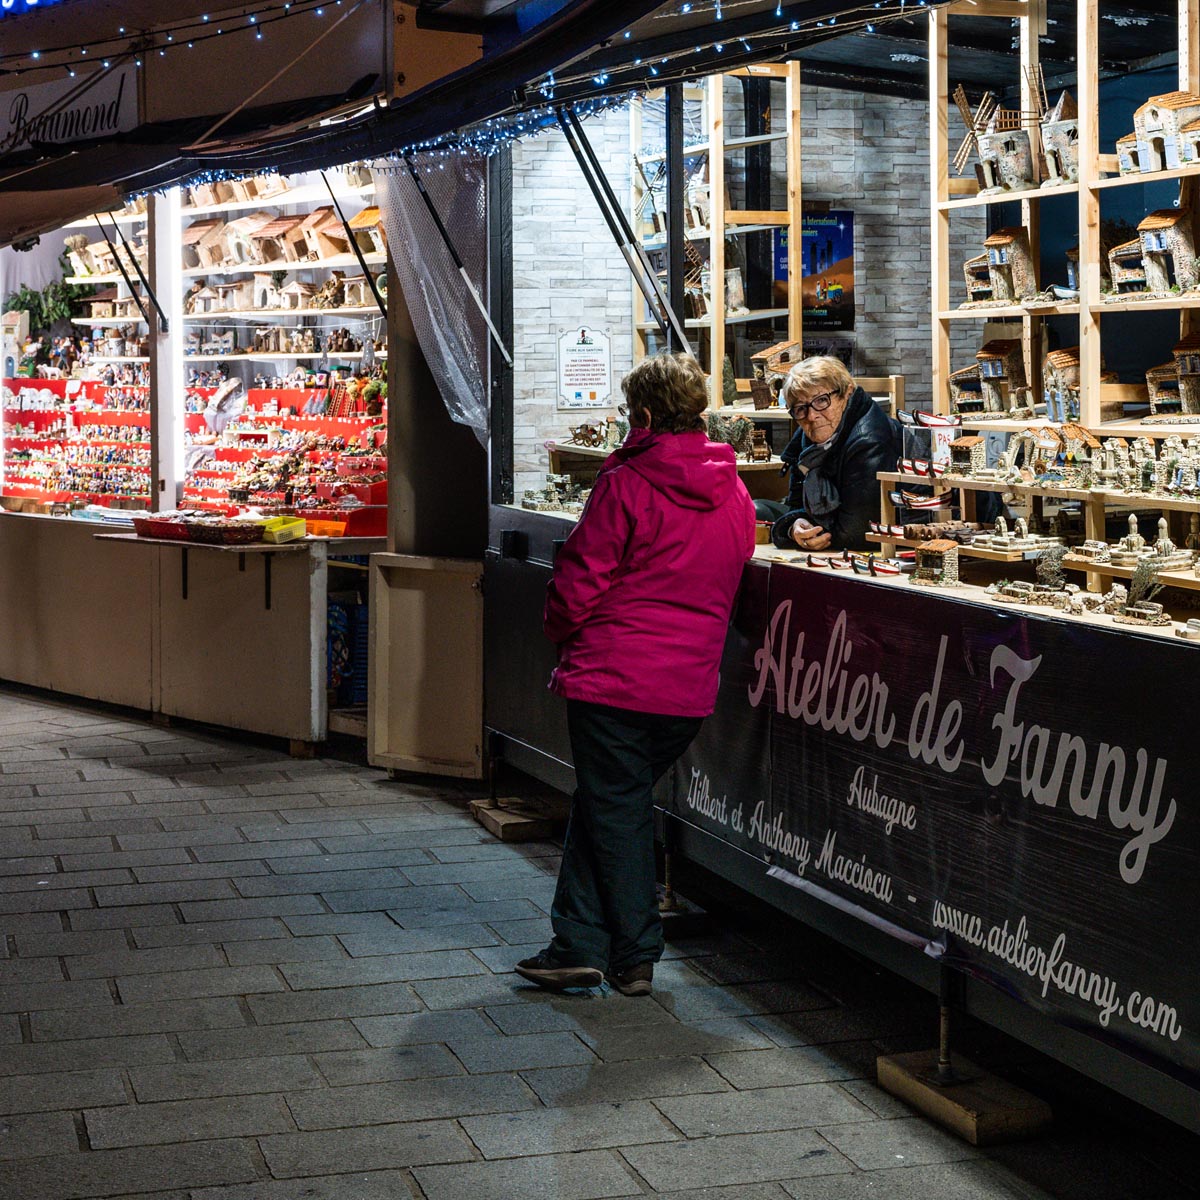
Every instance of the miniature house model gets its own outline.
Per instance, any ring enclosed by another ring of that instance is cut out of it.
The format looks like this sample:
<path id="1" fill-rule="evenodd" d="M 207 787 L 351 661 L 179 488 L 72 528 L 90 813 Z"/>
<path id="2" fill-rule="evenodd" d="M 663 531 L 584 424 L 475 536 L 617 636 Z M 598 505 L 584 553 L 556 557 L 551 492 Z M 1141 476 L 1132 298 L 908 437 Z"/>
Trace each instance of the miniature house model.
<path id="1" fill-rule="evenodd" d="M 330 206 L 324 206 L 309 214 L 303 221 L 300 227 L 304 234 L 310 258 L 318 260 L 352 253 L 350 241 L 343 225 Z"/>
<path id="2" fill-rule="evenodd" d="M 1041 185 L 1045 187 L 1078 182 L 1078 112 L 1074 98 L 1064 90 L 1055 106 L 1044 115 L 1041 124 L 1041 140 L 1048 174 Z"/>
<path id="3" fill-rule="evenodd" d="M 1187 209 L 1165 209 L 1152 212 L 1138 226 L 1142 249 L 1147 291 L 1166 292 L 1175 284 L 1182 290 L 1194 288 L 1198 282 L 1191 214 Z"/>
<path id="4" fill-rule="evenodd" d="M 952 411 L 964 415 L 976 414 L 984 411 L 984 403 L 979 365 L 977 363 L 949 374 L 949 385 Z"/>
<path id="5" fill-rule="evenodd" d="M 1146 284 L 1146 271 L 1143 260 L 1142 242 L 1140 237 L 1113 247 L 1108 254 L 1111 284 L 1117 293 L 1144 291 Z"/>
<path id="6" fill-rule="evenodd" d="M 302 238 L 297 240 L 294 236 L 304 218 L 293 216 L 278 217 L 249 234 L 253 247 L 253 261 L 260 263 L 269 263 L 282 261 L 293 262 L 300 261 L 304 256 L 305 244 Z"/>
<path id="7" fill-rule="evenodd" d="M 988 254 L 985 253 L 967 260 L 963 265 L 967 294 L 967 304 L 990 300 L 993 296 L 992 284 L 988 261 Z"/>
<path id="8" fill-rule="evenodd" d="M 215 285 L 215 290 L 218 295 L 218 310 L 225 311 L 248 309 L 253 307 L 253 284 L 244 278 Z"/>
<path id="9" fill-rule="evenodd" d="M 1077 292 L 1080 286 L 1079 279 L 1079 246 L 1075 245 L 1066 251 L 1067 288 L 1071 291 Z"/>
<path id="10" fill-rule="evenodd" d="M 1180 379 L 1177 364 L 1173 361 L 1149 369 L 1146 373 L 1146 382 L 1151 415 L 1162 413 L 1180 412 L 1181 406 Z"/>
<path id="11" fill-rule="evenodd" d="M 1088 481 L 1094 466 L 1099 465 L 1102 449 L 1100 441 L 1086 428 L 1076 423 L 1068 422 L 1063 425 L 1059 432 L 1063 442 L 1062 459 L 1062 470 L 1065 482 L 1070 486 L 1082 486 Z"/>
<path id="12" fill-rule="evenodd" d="M 257 256 L 262 245 L 254 240 L 254 234 L 272 223 L 274 217 L 268 213 L 254 213 L 229 222 L 223 230 L 225 246 L 225 259 L 227 263 L 240 265 L 257 263 L 263 261 Z"/>
<path id="13" fill-rule="evenodd" d="M 1200 333 L 1192 333 L 1184 338 L 1173 350 L 1178 379 L 1179 394 L 1182 411 L 1189 414 L 1200 414 Z"/>
<path id="14" fill-rule="evenodd" d="M 204 265 L 201 260 L 199 247 L 204 239 L 222 227 L 222 221 L 216 217 L 195 222 L 183 231 L 182 237 L 183 257 L 183 264 L 185 268 L 194 268 Z"/>
<path id="15" fill-rule="evenodd" d="M 986 467 L 986 441 L 981 435 L 962 436 L 949 444 L 950 455 L 949 472 L 954 475 L 969 478 L 974 476 Z"/>
<path id="16" fill-rule="evenodd" d="M 1064 449 L 1064 442 L 1058 431 L 1052 427 L 1029 428 L 1020 435 L 1023 443 L 1025 464 L 1031 471 L 1035 477 L 1039 477 L 1056 468 L 1060 455 Z"/>
<path id="17" fill-rule="evenodd" d="M 359 248 L 365 253 L 386 254 L 386 244 L 381 212 L 377 206 L 371 206 L 364 209 L 349 222 Z"/>
<path id="18" fill-rule="evenodd" d="M 343 284 L 343 306 L 351 308 L 359 308 L 368 307 L 372 302 L 367 281 L 365 274 L 346 278 Z"/>
<path id="19" fill-rule="evenodd" d="M 1008 110 L 999 110 L 989 123 L 987 130 L 978 134 L 979 171 L 981 192 L 1014 191 L 1033 188 L 1033 156 L 1028 132 L 1019 127 L 1003 128 L 1011 122 L 1000 118 Z"/>
<path id="20" fill-rule="evenodd" d="M 951 586 L 959 583 L 959 547 L 957 543 L 948 539 L 934 539 L 918 546 L 915 551 L 916 564 L 912 579 L 916 582 L 947 586 Z"/>
<path id="21" fill-rule="evenodd" d="M 1151 172 L 1180 168 L 1190 160 L 1184 154 L 1195 151 L 1194 125 L 1200 118 L 1200 96 L 1191 93 L 1176 91 L 1151 98 L 1134 112 L 1134 132 L 1117 142 L 1118 159 L 1121 172 Z"/>
<path id="22" fill-rule="evenodd" d="M 113 303 L 116 299 L 118 294 L 116 287 L 97 292 L 91 297 L 83 301 L 84 304 L 90 305 L 91 311 L 90 315 L 92 320 L 112 318 L 114 314 Z"/>
<path id="23" fill-rule="evenodd" d="M 1076 419 L 1079 415 L 1080 361 L 1078 346 L 1051 352 L 1045 358 L 1043 364 L 1044 397 L 1047 419 L 1066 422 Z"/>
<path id="24" fill-rule="evenodd" d="M 273 272 L 255 272 L 253 279 L 253 300 L 252 307 L 257 310 L 262 310 L 280 307 L 281 299 L 278 286 L 274 283 Z"/>
<path id="25" fill-rule="evenodd" d="M 1022 345 L 1020 339 L 999 339 L 986 343 L 976 355 L 979 369 L 984 411 L 998 413 L 1021 406 L 1018 402 L 1027 387 Z"/>
<path id="26" fill-rule="evenodd" d="M 1022 226 L 998 230 L 984 241 L 993 300 L 1012 302 L 1031 298 L 1036 292 L 1036 275 L 1027 232 Z"/>
<path id="27" fill-rule="evenodd" d="M 286 285 L 281 291 L 282 305 L 285 309 L 294 310 L 300 310 L 308 307 L 317 289 L 314 284 L 296 280 Z"/>

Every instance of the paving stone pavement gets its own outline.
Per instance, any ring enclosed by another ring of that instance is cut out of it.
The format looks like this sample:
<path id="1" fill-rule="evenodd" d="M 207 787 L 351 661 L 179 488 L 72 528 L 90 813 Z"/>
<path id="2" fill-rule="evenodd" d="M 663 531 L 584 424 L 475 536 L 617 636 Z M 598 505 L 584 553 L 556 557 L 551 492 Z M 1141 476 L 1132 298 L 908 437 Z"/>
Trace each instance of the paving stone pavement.
<path id="1" fill-rule="evenodd" d="M 926 1045 L 932 1032 L 932 1001 L 780 918 L 728 917 L 703 935 L 671 943 L 650 1000 L 606 992 L 558 998 L 524 986 L 510 968 L 546 938 L 557 847 L 499 845 L 465 815 L 466 790 L 434 781 L 395 781 L 354 761 L 297 761 L 263 745 L 14 690 L 0 696 L 0 1200 L 576 1200 L 664 1194 L 682 1200 L 1090 1200 L 1194 1196 L 1195 1139 L 1161 1123 L 1135 1124 L 1063 1093 L 1058 1131 L 1036 1143 L 980 1152 L 939 1131 L 872 1083 L 876 1054 Z"/>

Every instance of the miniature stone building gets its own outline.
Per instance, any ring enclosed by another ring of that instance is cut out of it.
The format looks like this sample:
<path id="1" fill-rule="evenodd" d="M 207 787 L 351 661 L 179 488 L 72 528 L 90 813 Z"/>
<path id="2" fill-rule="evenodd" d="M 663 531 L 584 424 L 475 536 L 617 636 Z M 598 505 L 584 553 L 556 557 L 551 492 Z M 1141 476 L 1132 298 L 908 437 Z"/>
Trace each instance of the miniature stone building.
<path id="1" fill-rule="evenodd" d="M 1142 247 L 1147 290 L 1154 292 L 1165 292 L 1175 285 L 1184 290 L 1196 287 L 1200 280 L 1197 274 L 1195 248 L 1190 210 L 1185 209 L 1163 209 L 1150 213 L 1138 226 Z"/>
<path id="2" fill-rule="evenodd" d="M 1110 560 L 1114 566 L 1134 567 L 1143 559 L 1149 557 L 1152 552 L 1148 549 L 1146 541 L 1139 532 L 1136 513 L 1130 513 L 1128 520 L 1128 533 L 1111 549 Z"/>
<path id="3" fill-rule="evenodd" d="M 275 219 L 271 213 L 252 213 L 229 222 L 222 231 L 225 249 L 225 261 L 231 264 L 244 265 L 263 261 L 259 256 L 263 244 L 255 241 L 254 235 L 272 223 Z"/>
<path id="4" fill-rule="evenodd" d="M 1192 567 L 1193 557 L 1190 551 L 1177 547 L 1170 537 L 1168 523 L 1164 516 L 1158 521 L 1158 536 L 1152 548 L 1151 559 L 1155 567 L 1160 570 L 1178 569 Z"/>
<path id="5" fill-rule="evenodd" d="M 1022 347 L 1020 339 L 998 339 L 986 343 L 976 355 L 979 368 L 984 411 L 998 413 L 1022 406 L 1027 385 Z"/>
<path id="6" fill-rule="evenodd" d="M 949 472 L 954 475 L 966 478 L 971 478 L 986 467 L 986 442 L 982 436 L 962 436 L 949 444 L 950 455 Z"/>
<path id="7" fill-rule="evenodd" d="M 1113 288 L 1117 293 L 1145 291 L 1147 277 L 1143 259 L 1142 241 L 1141 237 L 1112 247 L 1108 254 L 1110 280 Z"/>
<path id="8" fill-rule="evenodd" d="M 1033 156 L 1028 132 L 1020 127 L 1004 128 L 1010 124 L 1006 110 L 999 110 L 989 123 L 987 130 L 977 135 L 980 162 L 977 166 L 981 193 L 1033 189 Z"/>
<path id="9" fill-rule="evenodd" d="M 1025 466 L 1037 477 L 1055 469 L 1064 447 L 1064 442 L 1058 430 L 1048 426 L 1038 428 L 1027 428 L 1019 436 L 1022 440 Z"/>
<path id="10" fill-rule="evenodd" d="M 1072 421 L 1080 415 L 1079 396 L 1081 378 L 1079 348 L 1073 347 L 1050 352 L 1043 361 L 1044 398 L 1047 418 L 1063 422 Z"/>
<path id="11" fill-rule="evenodd" d="M 1146 373 L 1146 382 L 1151 414 L 1179 412 L 1181 408 L 1180 379 L 1177 364 L 1173 361 L 1149 369 Z"/>
<path id="12" fill-rule="evenodd" d="M 255 272 L 253 279 L 253 300 L 252 307 L 257 310 L 262 310 L 280 307 L 281 303 L 279 289 L 274 281 L 272 272 Z"/>
<path id="13" fill-rule="evenodd" d="M 1053 108 L 1044 115 L 1041 122 L 1041 140 L 1048 174 L 1042 183 L 1043 188 L 1078 182 L 1078 112 L 1075 99 L 1065 90 Z"/>
<path id="14" fill-rule="evenodd" d="M 195 222 L 183 231 L 181 239 L 184 269 L 195 268 L 206 264 L 200 257 L 200 247 L 204 240 L 222 228 L 224 224 L 218 217 Z"/>
<path id="15" fill-rule="evenodd" d="M 768 382 L 774 374 L 785 375 L 792 365 L 803 357 L 802 343 L 793 341 L 783 341 L 772 345 L 751 355 L 750 360 L 753 377 Z"/>
<path id="16" fill-rule="evenodd" d="M 373 301 L 368 285 L 368 280 L 364 274 L 345 278 L 343 285 L 343 306 L 355 308 L 368 307 Z"/>
<path id="17" fill-rule="evenodd" d="M 968 304 L 993 299 L 993 288 L 987 252 L 967 260 L 963 265 Z"/>
<path id="18" fill-rule="evenodd" d="M 251 281 L 242 278 L 217 284 L 215 290 L 218 294 L 218 309 L 222 311 L 229 311 L 253 308 L 253 285 Z"/>
<path id="19" fill-rule="evenodd" d="M 1191 333 L 1175 346 L 1173 352 L 1178 379 L 1178 386 L 1181 411 L 1188 414 L 1200 414 L 1200 333 Z"/>
<path id="20" fill-rule="evenodd" d="M 1079 265 L 1079 248 L 1077 244 L 1066 251 L 1067 288 L 1072 291 L 1078 291 L 1080 287 Z"/>
<path id="21" fill-rule="evenodd" d="M 115 315 L 113 305 L 119 293 L 115 287 L 94 293 L 92 297 L 85 299 L 82 303 L 90 306 L 91 310 L 90 315 L 93 320 L 110 318 Z"/>
<path id="22" fill-rule="evenodd" d="M 1100 441 L 1086 427 L 1068 421 L 1059 431 L 1063 444 L 1061 467 L 1065 484 L 1070 487 L 1085 487 L 1091 484 L 1094 470 L 1100 463 L 1102 448 Z"/>
<path id="23" fill-rule="evenodd" d="M 916 564 L 912 578 L 914 582 L 945 586 L 953 586 L 959 583 L 959 545 L 950 539 L 936 539 L 919 545 L 915 550 Z"/>
<path id="24" fill-rule="evenodd" d="M 992 295 L 994 300 L 1012 302 L 1031 298 L 1037 291 L 1035 267 L 1030 249 L 1028 234 L 1024 227 L 1010 227 L 998 231 L 987 238 L 984 243 L 987 256 Z"/>
<path id="25" fill-rule="evenodd" d="M 351 253 L 350 239 L 331 206 L 324 206 L 310 213 L 302 222 L 299 228 L 303 233 L 307 243 L 309 258 L 317 260 L 321 260 Z"/>
<path id="26" fill-rule="evenodd" d="M 1136 172 L 1151 172 L 1178 168 L 1186 163 L 1184 151 L 1194 145 L 1184 131 L 1200 118 L 1200 95 L 1178 91 L 1150 97 L 1134 114 L 1134 133 L 1118 140 L 1117 148 L 1121 173 Z"/>
<path id="27" fill-rule="evenodd" d="M 304 218 L 296 216 L 284 216 L 270 221 L 250 234 L 253 245 L 253 260 L 262 264 L 283 261 L 294 262 L 301 261 L 307 253 L 307 244 L 303 236 L 295 236 Z"/>
<path id="28" fill-rule="evenodd" d="M 381 211 L 378 206 L 371 206 L 364 209 L 349 222 L 359 248 L 365 253 L 386 254 L 386 243 Z"/>
<path id="29" fill-rule="evenodd" d="M 948 378 L 952 411 L 962 415 L 978 414 L 984 410 L 984 402 L 979 363 L 951 372 Z"/>

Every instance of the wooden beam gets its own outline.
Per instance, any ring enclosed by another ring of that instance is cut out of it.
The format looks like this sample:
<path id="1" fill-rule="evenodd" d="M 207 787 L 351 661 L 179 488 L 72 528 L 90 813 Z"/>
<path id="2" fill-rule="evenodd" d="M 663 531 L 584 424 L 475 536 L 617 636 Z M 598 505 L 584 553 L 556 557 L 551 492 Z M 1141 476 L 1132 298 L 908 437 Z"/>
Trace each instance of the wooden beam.
<path id="1" fill-rule="evenodd" d="M 949 269 L 950 213 L 939 208 L 949 197 L 948 173 L 949 168 L 948 110 L 949 100 L 948 71 L 948 15 L 946 10 L 935 8 L 928 13 L 929 54 L 930 179 L 932 344 L 931 381 L 933 412 L 949 412 L 948 377 L 950 373 L 950 325 L 938 315 L 950 308 Z"/>
<path id="2" fill-rule="evenodd" d="M 949 15 L 962 16 L 995 17 L 1007 19 L 1019 19 L 1027 7 L 1026 0 L 958 0 L 958 2 L 944 6 L 942 11 Z"/>
<path id="3" fill-rule="evenodd" d="M 724 77 L 718 73 L 708 79 L 709 126 L 710 238 L 710 350 L 711 404 L 719 408 L 723 402 L 723 377 L 725 350 L 725 236 L 726 214 L 724 92 Z"/>
<path id="4" fill-rule="evenodd" d="M 802 199 L 802 150 L 801 67 L 798 59 L 787 63 L 786 103 L 788 125 L 787 152 L 788 204 L 790 218 L 788 229 L 788 337 L 791 342 L 803 342 L 803 311 L 802 288 L 803 260 L 802 227 L 803 216 Z"/>
<path id="5" fill-rule="evenodd" d="M 1100 196 L 1093 186 L 1098 176 L 1099 135 L 1098 78 L 1099 32 L 1098 0 L 1079 0 L 1077 40 L 1079 133 L 1078 146 L 1079 167 L 1078 218 L 1079 222 L 1080 326 L 1079 331 L 1081 386 L 1081 421 L 1086 426 L 1098 425 L 1101 415 L 1100 385 L 1102 352 L 1101 337 L 1101 320 L 1098 310 L 1101 298 L 1100 239 Z"/>
<path id="6" fill-rule="evenodd" d="M 768 225 L 787 226 L 791 220 L 791 211 L 745 210 L 725 210 L 724 219 L 726 225 Z"/>

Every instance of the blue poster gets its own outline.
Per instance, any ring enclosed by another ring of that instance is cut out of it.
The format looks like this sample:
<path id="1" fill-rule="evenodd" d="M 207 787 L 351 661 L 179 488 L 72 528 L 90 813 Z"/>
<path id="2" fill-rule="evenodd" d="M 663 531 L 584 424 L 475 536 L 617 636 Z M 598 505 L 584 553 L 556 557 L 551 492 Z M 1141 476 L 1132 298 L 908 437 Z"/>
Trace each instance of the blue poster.
<path id="1" fill-rule="evenodd" d="M 852 330 L 854 326 L 854 222 L 852 210 L 830 210 L 805 214 L 802 220 L 802 298 L 804 327 L 815 330 Z M 788 231 L 780 228 L 775 239 L 775 277 L 777 289 L 785 292 L 788 275 Z"/>

